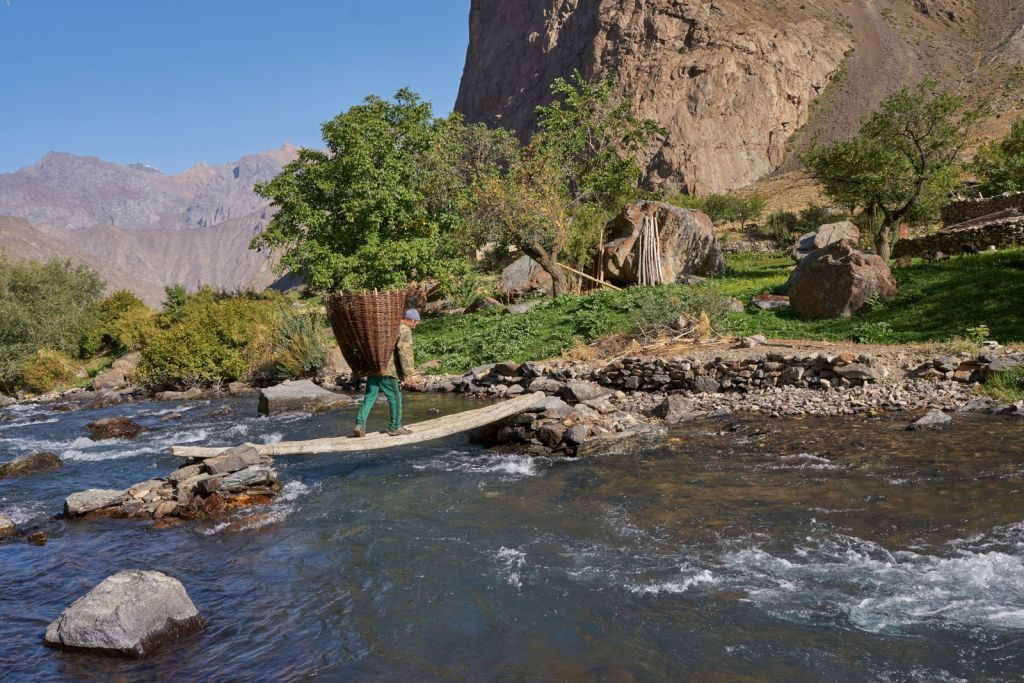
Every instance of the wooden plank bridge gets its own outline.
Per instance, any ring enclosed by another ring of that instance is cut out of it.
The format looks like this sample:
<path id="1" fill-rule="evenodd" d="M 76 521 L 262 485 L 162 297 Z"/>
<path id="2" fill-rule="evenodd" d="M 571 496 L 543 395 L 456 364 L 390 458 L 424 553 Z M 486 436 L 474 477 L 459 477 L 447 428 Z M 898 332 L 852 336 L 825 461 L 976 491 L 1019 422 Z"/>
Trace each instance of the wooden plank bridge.
<path id="1" fill-rule="evenodd" d="M 360 438 L 348 436 L 265 444 L 251 444 L 262 454 L 273 456 L 281 455 L 356 452 L 379 450 L 429 441 L 472 430 L 534 408 L 545 398 L 544 392 L 534 392 L 481 408 L 445 416 L 405 426 L 412 432 L 408 435 L 390 436 L 382 432 L 374 432 Z M 190 458 L 208 458 L 219 454 L 231 446 L 207 447 L 187 445 L 176 445 L 169 448 L 172 455 Z"/>

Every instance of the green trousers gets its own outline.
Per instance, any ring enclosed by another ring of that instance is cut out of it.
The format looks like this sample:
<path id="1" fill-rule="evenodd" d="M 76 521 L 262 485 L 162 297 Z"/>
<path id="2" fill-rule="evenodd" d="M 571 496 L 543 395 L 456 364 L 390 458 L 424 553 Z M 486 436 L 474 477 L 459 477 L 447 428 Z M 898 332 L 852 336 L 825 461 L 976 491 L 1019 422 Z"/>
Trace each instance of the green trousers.
<path id="1" fill-rule="evenodd" d="M 389 404 L 390 414 L 389 430 L 400 429 L 402 422 L 402 394 L 398 380 L 393 376 L 367 376 L 364 400 L 356 419 L 358 425 L 365 427 L 369 415 L 380 392 L 383 392 Z"/>

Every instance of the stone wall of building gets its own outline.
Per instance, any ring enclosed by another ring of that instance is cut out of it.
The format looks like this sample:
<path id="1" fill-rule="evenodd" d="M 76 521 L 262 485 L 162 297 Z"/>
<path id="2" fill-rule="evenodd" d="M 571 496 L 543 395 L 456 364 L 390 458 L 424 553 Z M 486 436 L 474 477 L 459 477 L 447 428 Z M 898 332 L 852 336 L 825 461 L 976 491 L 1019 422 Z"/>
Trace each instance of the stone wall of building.
<path id="1" fill-rule="evenodd" d="M 918 238 L 901 240 L 896 243 L 892 254 L 893 258 L 930 256 L 939 253 L 946 255 L 951 255 L 989 250 L 993 247 L 998 249 L 1024 245 L 1024 216 L 948 232 L 938 232 Z"/>
<path id="2" fill-rule="evenodd" d="M 951 226 L 993 214 L 1012 209 L 1016 209 L 1024 215 L 1024 191 L 1016 193 L 1008 193 L 988 198 L 966 199 L 949 203 L 942 210 L 942 219 L 944 226 Z"/>

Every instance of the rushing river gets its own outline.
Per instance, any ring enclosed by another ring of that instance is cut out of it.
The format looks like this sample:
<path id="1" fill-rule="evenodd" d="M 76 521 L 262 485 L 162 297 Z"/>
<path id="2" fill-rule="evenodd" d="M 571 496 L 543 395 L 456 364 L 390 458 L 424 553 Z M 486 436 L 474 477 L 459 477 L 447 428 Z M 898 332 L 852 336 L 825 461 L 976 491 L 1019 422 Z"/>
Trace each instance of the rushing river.
<path id="1" fill-rule="evenodd" d="M 462 438 L 384 453 L 278 457 L 283 493 L 270 507 L 249 509 L 226 519 L 159 530 L 131 520 L 49 521 L 67 493 L 91 487 L 122 487 L 171 471 L 175 461 L 165 450 L 173 443 L 233 444 L 325 436 L 348 431 L 355 411 L 257 418 L 253 399 L 179 405 L 146 403 L 59 414 L 44 406 L 0 410 L 0 460 L 45 449 L 62 454 L 66 465 L 56 473 L 0 481 L 0 511 L 24 526 L 42 525 L 51 536 L 43 547 L 17 540 L 0 545 L 0 681 L 456 680 L 759 681 L 1018 681 L 1024 679 L 1024 421 L 962 415 L 946 433 L 906 432 L 906 417 L 869 419 L 708 420 L 674 431 L 666 448 L 578 462 L 480 451 Z M 128 568 L 157 569 L 180 579 L 209 625 L 200 634 L 166 645 L 151 659 L 131 661 L 49 650 L 42 645 L 43 630 L 65 607 L 111 573 Z M 129 415 L 152 429 L 134 441 L 90 442 L 83 424 L 108 415 Z M 409 422 L 473 406 L 452 396 L 411 396 Z"/>

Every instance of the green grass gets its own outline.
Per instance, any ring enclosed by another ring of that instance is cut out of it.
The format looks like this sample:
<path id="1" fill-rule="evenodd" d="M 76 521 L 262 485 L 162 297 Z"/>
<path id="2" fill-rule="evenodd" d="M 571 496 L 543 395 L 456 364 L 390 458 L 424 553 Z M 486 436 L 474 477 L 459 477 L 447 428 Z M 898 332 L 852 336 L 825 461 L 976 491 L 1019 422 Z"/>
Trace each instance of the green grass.
<path id="1" fill-rule="evenodd" d="M 849 319 L 801 321 L 788 309 L 727 315 L 720 328 L 737 335 L 762 334 L 769 337 L 803 339 L 851 340 L 880 343 L 929 342 L 970 336 L 968 329 L 986 325 L 990 331 L 988 337 L 1004 343 L 1024 340 L 1024 248 L 957 257 L 936 263 L 916 262 L 911 268 L 893 270 L 901 292 L 895 300 L 884 302 Z M 781 294 L 793 263 L 782 255 L 739 255 L 730 260 L 730 270 L 717 284 L 719 291 L 745 301 L 763 291 Z"/>
<path id="2" fill-rule="evenodd" d="M 757 334 L 778 338 L 843 341 L 848 340 L 875 343 L 940 342 L 972 336 L 968 329 L 987 325 L 987 337 L 1005 343 L 1024 340 L 1024 248 L 952 258 L 938 263 L 917 262 L 910 268 L 893 270 L 901 290 L 898 298 L 863 311 L 850 319 L 801 321 L 789 309 L 724 314 L 722 304 L 726 297 L 735 297 L 747 304 L 758 292 L 781 293 L 794 263 L 783 254 L 731 254 L 726 276 L 702 285 L 631 289 L 621 292 L 605 291 L 583 296 L 565 296 L 542 304 L 519 316 L 486 312 L 427 320 L 416 330 L 417 361 L 441 360 L 439 371 L 459 372 L 478 365 L 505 360 L 523 361 L 554 357 L 575 346 L 612 334 L 633 331 L 644 322 L 665 322 L 684 312 L 692 316 L 707 309 L 718 331 L 739 336 Z"/>
<path id="3" fill-rule="evenodd" d="M 509 360 L 520 362 L 553 357 L 579 344 L 584 344 L 606 336 L 670 321 L 685 312 L 696 316 L 704 309 L 715 315 L 724 309 L 724 300 L 710 284 L 698 286 L 672 285 L 655 288 L 633 288 L 622 291 L 602 291 L 583 296 L 563 296 L 543 303 L 518 316 L 487 311 L 468 315 L 456 315 L 426 320 L 417 329 L 415 343 L 417 362 L 435 359 L 442 361 L 438 371 L 459 372 L 478 365 Z"/>
<path id="4" fill-rule="evenodd" d="M 1005 372 L 996 374 L 988 379 L 979 389 L 981 393 L 1005 402 L 1012 403 L 1024 399 L 1024 365 Z"/>

